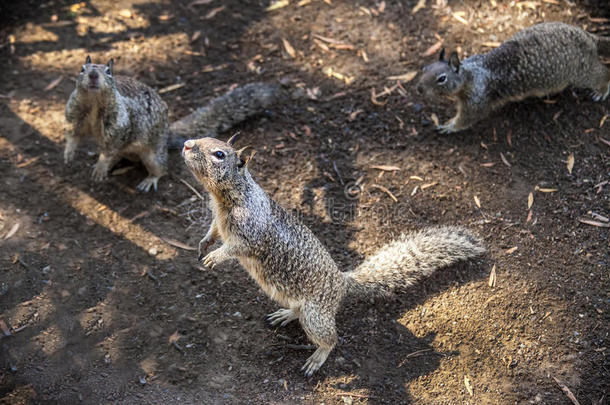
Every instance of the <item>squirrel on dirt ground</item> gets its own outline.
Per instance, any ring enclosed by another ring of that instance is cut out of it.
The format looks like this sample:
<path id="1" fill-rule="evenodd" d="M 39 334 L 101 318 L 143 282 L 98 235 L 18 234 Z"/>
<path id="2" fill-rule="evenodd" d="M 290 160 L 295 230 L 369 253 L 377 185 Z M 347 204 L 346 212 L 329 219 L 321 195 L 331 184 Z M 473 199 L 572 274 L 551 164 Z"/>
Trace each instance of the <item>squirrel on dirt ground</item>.
<path id="1" fill-rule="evenodd" d="M 558 22 L 549 22 L 535 25 L 522 30 L 496 48 L 487 53 L 474 55 L 460 62 L 457 53 L 453 52 L 448 60 L 444 60 L 444 48 L 440 54 L 440 60 L 425 67 L 417 86 L 417 91 L 428 99 L 443 98 L 457 99 L 457 114 L 445 124 L 437 127 L 443 133 L 449 133 L 467 129 L 480 120 L 489 115 L 491 111 L 509 102 L 522 100 L 531 96 L 539 97 L 560 92 L 569 86 L 591 89 L 594 101 L 605 100 L 610 91 L 610 71 L 599 61 L 599 55 L 610 55 L 610 38 L 599 37 L 574 26 Z"/>
<path id="2" fill-rule="evenodd" d="M 442 267 L 483 254 L 485 249 L 480 239 L 467 229 L 451 226 L 432 227 L 404 235 L 384 247 L 351 272 L 341 272 L 327 250 L 313 233 L 297 219 L 269 197 L 253 179 L 248 171 L 244 148 L 236 151 L 233 147 L 235 140 L 234 136 L 226 142 L 213 138 L 203 138 L 186 141 L 182 152 L 186 165 L 209 193 L 213 219 L 208 231 L 199 244 L 199 260 L 211 269 L 228 259 L 236 258 L 269 297 L 285 308 L 267 316 L 273 326 L 279 323 L 283 326 L 293 320 L 298 319 L 307 336 L 318 347 L 302 368 L 308 378 L 320 368 L 337 342 L 335 315 L 345 295 L 364 297 L 389 295 L 393 290 L 405 288 Z M 219 237 L 223 244 L 203 257 L 203 253 Z"/>
<path id="3" fill-rule="evenodd" d="M 156 190 L 159 178 L 166 174 L 168 147 L 174 146 L 181 147 L 184 140 L 198 135 L 215 136 L 219 131 L 223 131 L 251 116 L 261 113 L 278 98 L 278 86 L 273 84 L 253 83 L 235 89 L 213 100 L 189 115 L 169 125 L 168 107 L 155 90 L 133 78 L 113 75 L 113 58 L 105 65 L 92 63 L 88 55 L 76 81 L 76 86 L 67 103 L 65 113 L 67 121 L 72 124 L 72 131 L 66 131 L 66 143 L 64 153 L 64 163 L 72 162 L 79 141 L 88 136 L 93 138 L 100 148 L 100 155 L 92 174 L 95 181 L 107 180 L 109 170 L 122 158 L 142 161 L 149 174 L 136 188 L 141 191 Z"/>

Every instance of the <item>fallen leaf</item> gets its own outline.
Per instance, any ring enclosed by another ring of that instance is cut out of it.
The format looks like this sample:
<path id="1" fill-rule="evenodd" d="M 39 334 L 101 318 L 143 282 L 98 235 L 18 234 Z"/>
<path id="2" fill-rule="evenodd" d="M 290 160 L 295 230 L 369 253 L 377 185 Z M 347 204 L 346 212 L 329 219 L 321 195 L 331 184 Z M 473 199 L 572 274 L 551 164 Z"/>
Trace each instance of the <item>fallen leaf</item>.
<path id="1" fill-rule="evenodd" d="M 119 16 L 126 18 L 132 18 L 133 14 L 131 10 L 127 9 L 123 9 L 118 12 Z"/>
<path id="2" fill-rule="evenodd" d="M 411 11 L 412 16 L 413 15 L 417 13 L 420 9 L 425 8 L 426 4 L 426 0 L 419 0 L 417 4 L 415 5 Z"/>
<path id="3" fill-rule="evenodd" d="M 187 84 L 183 83 L 176 83 L 178 84 L 171 85 L 166 87 L 159 90 L 158 91 L 159 94 L 162 94 L 176 90 L 185 86 Z"/>
<path id="4" fill-rule="evenodd" d="M 410 180 L 414 180 L 423 181 L 424 179 L 419 176 L 416 176 L 414 175 L 409 177 Z"/>
<path id="5" fill-rule="evenodd" d="M 456 20 L 465 25 L 470 25 L 470 23 L 461 16 L 465 14 L 464 12 L 454 12 L 452 15 Z"/>
<path id="6" fill-rule="evenodd" d="M 378 169 L 384 171 L 400 171 L 401 169 L 400 167 L 387 165 L 372 165 L 371 168 L 376 169 Z"/>
<path id="7" fill-rule="evenodd" d="M 570 175 L 572 172 L 575 160 L 574 153 L 570 153 L 569 157 L 568 155 L 567 165 L 567 169 Z"/>
<path id="8" fill-rule="evenodd" d="M 296 53 L 295 50 L 289 42 L 284 38 L 282 38 L 283 45 L 285 50 L 290 57 L 294 59 L 296 57 Z"/>
<path id="9" fill-rule="evenodd" d="M 264 10 L 268 11 L 272 11 L 275 10 L 280 9 L 289 5 L 291 1 L 287 0 L 280 0 L 273 3 Z"/>
<path id="10" fill-rule="evenodd" d="M 172 246 L 180 248 L 186 250 L 191 251 L 195 251 L 198 249 L 195 247 L 193 247 L 176 240 L 168 238 L 160 237 L 161 240 Z"/>
<path id="11" fill-rule="evenodd" d="M 602 127 L 609 116 L 608 114 L 605 114 L 600 121 L 599 128 L 603 128 Z"/>
<path id="12" fill-rule="evenodd" d="M 496 286 L 496 277 L 497 279 L 496 270 L 496 265 L 494 264 L 491 270 L 488 283 L 489 287 L 493 287 L 492 288 Z"/>
<path id="13" fill-rule="evenodd" d="M 481 163 L 481 166 L 486 167 L 491 167 L 495 166 L 495 162 L 487 162 L 485 163 Z"/>
<path id="14" fill-rule="evenodd" d="M 441 48 L 442 46 L 442 40 L 439 40 L 439 41 L 431 46 L 425 51 L 420 56 L 427 57 L 437 53 Z"/>
<path id="15" fill-rule="evenodd" d="M 465 375 L 464 378 L 464 383 L 467 390 L 470 395 L 473 396 L 473 389 L 471 385 L 469 376 Z"/>
<path id="16" fill-rule="evenodd" d="M 528 196 L 528 210 L 532 207 L 534 200 L 533 194 L 531 191 Z"/>
<path id="17" fill-rule="evenodd" d="M 501 151 L 500 153 L 501 159 L 504 164 L 509 167 L 511 167 L 511 164 L 509 163 Z"/>
<path id="18" fill-rule="evenodd" d="M 13 225 L 13 226 L 6 235 L 5 234 L 4 240 L 8 239 L 15 235 L 18 230 L 20 226 L 20 224 L 18 221 L 17 223 Z"/>
<path id="19" fill-rule="evenodd" d="M 607 228 L 610 227 L 610 224 L 585 218 L 579 218 L 578 221 L 582 223 L 598 227 L 603 227 Z"/>
<path id="20" fill-rule="evenodd" d="M 544 193 L 551 193 L 559 191 L 557 190 L 559 189 L 549 188 L 538 188 L 537 190 Z"/>
<path id="21" fill-rule="evenodd" d="M 500 42 L 484 42 L 480 45 L 491 48 L 495 48 L 499 47 L 502 43 Z"/>
<path id="22" fill-rule="evenodd" d="M 349 120 L 350 122 L 355 120 L 359 114 L 363 113 L 365 111 L 361 109 L 358 109 L 349 114 Z"/>
<path id="23" fill-rule="evenodd" d="M 440 121 L 439 120 L 436 114 L 434 113 L 432 113 L 430 117 L 433 122 L 435 126 L 439 126 Z"/>
<path id="24" fill-rule="evenodd" d="M 414 79 L 418 72 L 416 71 L 411 71 L 401 75 L 391 76 L 388 77 L 387 80 L 399 80 L 405 82 L 403 83 L 407 83 Z"/>
<path id="25" fill-rule="evenodd" d="M 395 203 L 399 201 L 397 199 L 390 191 L 390 190 L 383 186 L 375 184 L 372 184 L 371 187 L 376 188 L 382 191 L 388 195 Z"/>
<path id="26" fill-rule="evenodd" d="M 176 330 L 169 338 L 168 343 L 171 344 L 177 343 L 178 341 L 182 336 Z"/>
<path id="27" fill-rule="evenodd" d="M 44 89 L 45 92 L 47 92 L 51 90 L 57 86 L 62 80 L 64 76 L 60 76 L 54 80 L 47 85 Z"/>
<path id="28" fill-rule="evenodd" d="M 188 7 L 192 7 L 198 5 L 206 5 L 212 3 L 213 0 L 195 0 L 188 4 Z"/>
<path id="29" fill-rule="evenodd" d="M 481 208 L 481 204 L 479 199 L 475 194 L 474 199 L 474 201 L 476 205 L 479 209 Z"/>
<path id="30" fill-rule="evenodd" d="M 508 249 L 503 253 L 506 254 L 511 254 L 515 252 L 518 248 L 518 246 L 514 246 L 514 247 Z"/>
<path id="31" fill-rule="evenodd" d="M 211 19 L 226 8 L 225 6 L 221 6 L 211 10 L 205 17 L 202 17 L 206 20 Z"/>

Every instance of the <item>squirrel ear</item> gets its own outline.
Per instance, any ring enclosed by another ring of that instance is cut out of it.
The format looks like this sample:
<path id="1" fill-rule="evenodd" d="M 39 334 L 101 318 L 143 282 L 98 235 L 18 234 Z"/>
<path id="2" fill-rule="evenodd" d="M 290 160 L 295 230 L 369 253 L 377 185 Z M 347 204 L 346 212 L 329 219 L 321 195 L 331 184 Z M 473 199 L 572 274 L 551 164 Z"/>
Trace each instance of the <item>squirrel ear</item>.
<path id="1" fill-rule="evenodd" d="M 442 48 L 440 52 L 439 58 L 439 62 L 440 60 L 441 62 L 445 60 L 445 48 Z"/>
<path id="2" fill-rule="evenodd" d="M 231 146 L 233 146 L 235 143 L 240 133 L 238 132 L 236 133 L 228 139 L 227 143 Z"/>
<path id="3" fill-rule="evenodd" d="M 114 60 L 111 58 L 107 64 L 108 69 L 109 67 L 110 75 L 113 75 L 113 70 Z"/>
<path id="4" fill-rule="evenodd" d="M 237 151 L 236 153 L 239 160 L 238 167 L 240 168 L 247 167 L 247 166 L 250 161 L 254 156 L 256 154 L 256 150 L 252 150 L 254 152 L 247 157 L 243 156 L 246 154 L 244 152 L 248 149 L 252 147 L 250 146 L 245 146 Z"/>
<path id="5" fill-rule="evenodd" d="M 452 69 L 455 73 L 458 73 L 459 72 L 460 62 L 457 52 L 452 52 L 449 59 L 449 64 Z"/>
<path id="6" fill-rule="evenodd" d="M 91 57 L 88 55 L 87 54 L 86 60 L 87 61 L 84 63 L 89 64 L 91 63 Z"/>

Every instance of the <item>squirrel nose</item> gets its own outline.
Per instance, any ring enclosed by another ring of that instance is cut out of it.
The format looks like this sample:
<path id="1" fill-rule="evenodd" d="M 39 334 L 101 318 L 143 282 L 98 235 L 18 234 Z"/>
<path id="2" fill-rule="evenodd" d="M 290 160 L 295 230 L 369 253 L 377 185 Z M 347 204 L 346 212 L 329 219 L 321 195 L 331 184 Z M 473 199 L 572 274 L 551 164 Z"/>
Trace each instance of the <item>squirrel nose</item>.
<path id="1" fill-rule="evenodd" d="M 98 79 L 99 75 L 97 71 L 94 70 L 90 72 L 89 75 L 88 75 L 91 80 L 94 80 Z"/>
<path id="2" fill-rule="evenodd" d="M 185 151 L 191 150 L 195 145 L 195 141 L 193 140 L 189 140 L 185 141 L 183 149 Z"/>

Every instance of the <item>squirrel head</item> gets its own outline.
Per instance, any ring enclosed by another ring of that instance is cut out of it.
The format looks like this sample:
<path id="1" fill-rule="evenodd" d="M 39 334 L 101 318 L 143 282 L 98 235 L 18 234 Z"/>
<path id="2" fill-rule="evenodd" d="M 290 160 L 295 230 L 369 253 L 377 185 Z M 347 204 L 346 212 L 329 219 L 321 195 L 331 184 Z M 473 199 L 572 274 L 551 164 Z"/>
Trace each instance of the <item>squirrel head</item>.
<path id="1" fill-rule="evenodd" d="M 428 98 L 434 98 L 451 97 L 457 95 L 463 88 L 465 81 L 462 72 L 459 58 L 456 52 L 451 53 L 449 60 L 444 60 L 445 51 L 443 48 L 440 54 L 439 61 L 423 67 L 423 73 L 418 82 L 417 87 L 418 93 L 422 94 Z"/>
<path id="2" fill-rule="evenodd" d="M 182 155 L 187 166 L 208 191 L 217 197 L 224 199 L 229 194 L 239 192 L 241 188 L 247 184 L 250 177 L 247 166 L 254 153 L 247 157 L 245 152 L 248 147 L 236 150 L 233 146 L 238 135 L 234 135 L 226 142 L 213 138 L 204 138 L 187 140 L 184 144 Z"/>
<path id="3" fill-rule="evenodd" d="M 82 67 L 77 78 L 77 88 L 86 92 L 96 93 L 108 88 L 114 88 L 113 66 L 114 62 L 111 58 L 106 65 L 100 64 L 93 64 L 89 55 L 87 57 L 85 63 Z"/>

